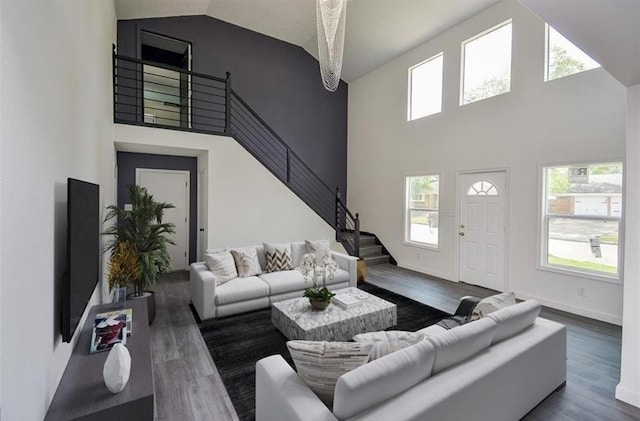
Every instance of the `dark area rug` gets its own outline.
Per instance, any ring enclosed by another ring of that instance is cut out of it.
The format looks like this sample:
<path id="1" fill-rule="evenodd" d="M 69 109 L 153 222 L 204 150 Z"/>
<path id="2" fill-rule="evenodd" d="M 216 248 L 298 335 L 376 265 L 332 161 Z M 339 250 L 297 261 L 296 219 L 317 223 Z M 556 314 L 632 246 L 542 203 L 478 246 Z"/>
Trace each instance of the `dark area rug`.
<path id="1" fill-rule="evenodd" d="M 201 332 L 233 404 L 241 420 L 255 420 L 255 363 L 262 358 L 275 354 L 280 354 L 294 367 L 286 346 L 287 338 L 275 327 L 271 323 L 271 309 L 269 308 L 209 321 L 201 322 L 194 311 Z M 445 313 L 397 294 L 369 284 L 362 284 L 361 289 L 397 305 L 397 326 L 390 328 L 392 330 L 415 331 L 435 323 L 449 315 Z"/>

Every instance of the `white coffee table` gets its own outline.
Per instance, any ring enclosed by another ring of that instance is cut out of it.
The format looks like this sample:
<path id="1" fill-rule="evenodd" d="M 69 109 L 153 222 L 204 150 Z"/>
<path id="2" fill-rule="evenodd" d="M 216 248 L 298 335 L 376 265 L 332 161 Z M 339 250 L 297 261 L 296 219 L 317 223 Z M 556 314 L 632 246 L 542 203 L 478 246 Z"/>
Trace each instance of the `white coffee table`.
<path id="1" fill-rule="evenodd" d="M 356 288 L 347 288 L 334 291 L 339 294 L 349 294 L 361 300 L 361 304 L 344 309 L 333 303 L 322 311 L 313 310 L 307 298 L 301 297 L 279 302 L 272 304 L 272 323 L 289 339 L 339 341 L 350 341 L 355 334 L 381 330 L 397 325 L 397 309 L 396 305 Z"/>

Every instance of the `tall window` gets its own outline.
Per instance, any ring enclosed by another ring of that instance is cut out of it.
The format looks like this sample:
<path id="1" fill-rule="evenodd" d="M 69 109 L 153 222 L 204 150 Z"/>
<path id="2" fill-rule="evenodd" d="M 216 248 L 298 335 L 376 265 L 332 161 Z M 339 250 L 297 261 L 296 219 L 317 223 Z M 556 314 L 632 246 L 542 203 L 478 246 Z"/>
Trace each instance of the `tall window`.
<path id="1" fill-rule="evenodd" d="M 409 95 L 408 120 L 412 120 L 441 112 L 442 106 L 443 57 L 443 52 L 409 69 Z"/>
<path id="2" fill-rule="evenodd" d="M 406 177 L 406 194 L 405 241 L 410 243 L 438 247 L 439 196 L 439 175 L 427 175 L 425 176 L 416 176 Z"/>
<path id="3" fill-rule="evenodd" d="M 463 54 L 461 106 L 467 104 L 505 93 L 510 92 L 511 67 L 512 22 L 509 20 L 462 43 Z"/>
<path id="4" fill-rule="evenodd" d="M 543 266 L 561 270 L 591 274 L 618 279 L 620 221 L 622 216 L 623 172 L 623 163 L 593 163 L 581 165 L 543 167 L 543 246 L 541 262 Z"/>
<path id="5" fill-rule="evenodd" d="M 553 80 L 559 78 L 595 68 L 600 67 L 600 65 L 549 25 L 546 23 L 546 62 L 545 81 Z"/>

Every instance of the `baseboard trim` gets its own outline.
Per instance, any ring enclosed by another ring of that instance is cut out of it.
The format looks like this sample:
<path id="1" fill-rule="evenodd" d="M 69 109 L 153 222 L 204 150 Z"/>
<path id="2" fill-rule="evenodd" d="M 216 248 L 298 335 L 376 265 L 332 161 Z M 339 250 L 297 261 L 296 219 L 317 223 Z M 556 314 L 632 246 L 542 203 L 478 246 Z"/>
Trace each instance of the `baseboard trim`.
<path id="1" fill-rule="evenodd" d="M 586 308 L 565 303 L 530 294 L 514 291 L 517 298 L 525 300 L 530 299 L 534 299 L 544 306 L 550 307 L 559 310 L 601 321 L 617 325 L 622 327 L 622 318 L 623 317 L 591 310 Z"/>
<path id="2" fill-rule="evenodd" d="M 640 408 L 640 392 L 631 390 L 625 387 L 620 384 L 618 384 L 616 388 L 615 397 L 616 399 L 634 406 Z"/>
<path id="3" fill-rule="evenodd" d="M 427 275 L 435 277 L 449 281 L 454 282 L 452 274 L 448 273 L 441 272 L 428 269 L 403 262 L 398 262 L 396 266 L 407 269 Z"/>

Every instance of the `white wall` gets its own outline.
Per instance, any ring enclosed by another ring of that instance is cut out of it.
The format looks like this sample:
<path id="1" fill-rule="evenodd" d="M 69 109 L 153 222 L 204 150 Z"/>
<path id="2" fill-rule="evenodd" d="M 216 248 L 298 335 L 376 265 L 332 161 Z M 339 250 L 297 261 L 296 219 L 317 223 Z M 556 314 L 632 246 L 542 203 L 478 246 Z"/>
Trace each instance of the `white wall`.
<path id="1" fill-rule="evenodd" d="M 335 239 L 335 231 L 281 182 L 256 160 L 233 139 L 228 137 L 157 129 L 116 124 L 115 137 L 118 150 L 135 152 L 198 156 L 198 170 L 206 170 L 208 182 L 206 199 L 208 220 L 200 227 L 205 227 L 208 241 L 207 248 L 219 248 L 275 242 L 325 238 L 331 240 Z"/>
<path id="2" fill-rule="evenodd" d="M 543 82 L 544 56 L 544 23 L 517 2 L 505 0 L 350 84 L 349 88 L 348 201 L 350 209 L 360 212 L 363 230 L 375 232 L 402 266 L 451 280 L 457 277 L 456 177 L 459 171 L 506 168 L 509 172 L 507 283 L 506 288 L 515 291 L 520 298 L 536 298 L 544 304 L 614 323 L 621 323 L 622 284 L 613 283 L 539 270 L 536 264 L 538 256 L 538 166 L 542 164 L 588 161 L 623 160 L 625 151 L 625 89 L 601 68 L 547 83 Z M 461 42 L 509 18 L 513 18 L 512 88 L 510 93 L 461 107 L 459 101 Z M 403 244 L 404 176 L 424 173 L 440 173 L 440 249 L 435 251 Z M 443 112 L 407 123 L 407 90 L 408 68 L 440 52 L 444 51 Z M 579 288 L 585 288 L 586 297 L 578 297 Z"/>
<path id="3" fill-rule="evenodd" d="M 640 214 L 640 193 L 638 189 L 640 182 L 640 86 L 627 88 L 627 137 L 626 176 L 626 200 L 625 213 L 635 216 L 626 220 L 625 230 L 626 238 L 625 253 L 626 257 L 625 262 L 623 320 L 621 366 L 621 378 L 616 390 L 616 398 L 640 407 L 640 363 L 637 358 L 640 353 L 640 308 L 638 304 L 640 300 L 640 261 L 637 256 L 640 251 L 640 221 L 636 216 Z"/>
<path id="4" fill-rule="evenodd" d="M 1 15 L 2 59 L 0 74 L 2 86 L 0 110 L 2 139 L 0 169 L 1 228 L 2 232 L 0 252 L 2 286 L 0 319 L 2 326 L 0 342 L 2 374 L 2 420 L 36 420 L 43 419 L 74 346 L 60 342 L 57 285 L 66 267 L 66 179 L 71 176 L 100 184 L 102 204 L 110 203 L 113 192 L 113 167 L 111 45 L 115 40 L 116 20 L 113 2 L 101 0 L 37 1 L 18 1 L 4 0 L 0 3 Z M 92 303 L 99 302 L 99 292 L 94 292 Z"/>

